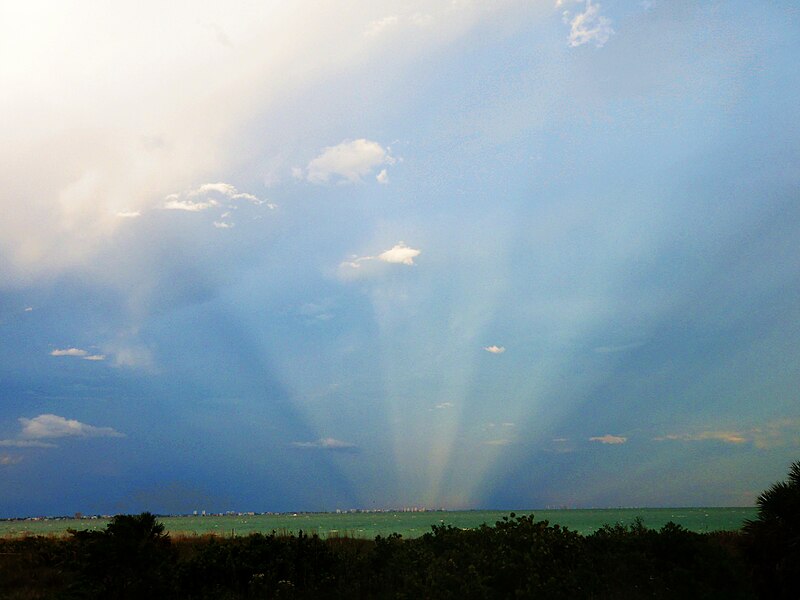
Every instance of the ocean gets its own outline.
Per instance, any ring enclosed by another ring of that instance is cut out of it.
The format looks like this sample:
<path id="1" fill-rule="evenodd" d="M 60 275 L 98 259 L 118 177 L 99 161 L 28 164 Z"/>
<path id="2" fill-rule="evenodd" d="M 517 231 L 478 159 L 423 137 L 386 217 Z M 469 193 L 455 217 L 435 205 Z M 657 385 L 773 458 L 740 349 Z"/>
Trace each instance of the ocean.
<path id="1" fill-rule="evenodd" d="M 362 512 L 239 515 L 189 516 L 166 516 L 158 518 L 172 535 L 200 535 L 211 533 L 224 536 L 245 535 L 256 532 L 267 533 L 274 531 L 281 533 L 316 533 L 322 537 L 343 536 L 371 539 L 378 535 L 385 536 L 396 532 L 406 538 L 418 537 L 431 530 L 432 525 L 448 524 L 460 528 L 473 528 L 485 523 L 491 525 L 513 512 L 519 515 L 534 515 L 536 520 L 545 520 L 585 535 L 591 534 L 605 524 L 630 524 L 639 517 L 648 528 L 659 528 L 670 520 L 694 532 L 740 529 L 745 519 L 755 518 L 756 509 L 751 507 L 631 508 L 488 511 Z M 64 535 L 68 529 L 83 530 L 102 530 L 108 521 L 102 518 L 60 519 L 49 518 L 38 520 L 20 520 L 0 521 L 0 536 L 41 535 Z"/>

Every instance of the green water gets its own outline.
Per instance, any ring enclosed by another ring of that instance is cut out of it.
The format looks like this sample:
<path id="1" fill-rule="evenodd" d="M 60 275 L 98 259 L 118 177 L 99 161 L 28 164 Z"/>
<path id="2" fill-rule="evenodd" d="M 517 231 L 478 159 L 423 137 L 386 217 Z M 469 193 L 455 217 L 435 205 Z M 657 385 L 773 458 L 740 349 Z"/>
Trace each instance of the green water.
<path id="1" fill-rule="evenodd" d="M 473 528 L 485 523 L 492 525 L 504 516 L 508 516 L 509 511 L 429 511 L 423 512 L 350 513 L 324 513 L 241 516 L 185 516 L 160 518 L 170 533 L 187 535 L 213 533 L 224 536 L 245 535 L 255 532 L 268 533 L 272 531 L 297 533 L 301 530 L 308 533 L 316 533 L 323 537 L 341 535 L 370 539 L 376 536 L 398 533 L 407 538 L 417 537 L 431 530 L 431 525 L 446 524 L 461 528 Z M 745 519 L 755 517 L 756 508 L 660 508 L 548 510 L 514 511 L 519 515 L 533 514 L 537 520 L 547 520 L 552 524 L 558 524 L 585 535 L 590 534 L 605 524 L 631 524 L 638 516 L 649 528 L 659 528 L 670 520 L 694 532 L 740 529 Z M 101 519 L 70 519 L 0 521 L 0 536 L 37 535 L 62 535 L 69 529 L 103 529 L 108 521 Z"/>

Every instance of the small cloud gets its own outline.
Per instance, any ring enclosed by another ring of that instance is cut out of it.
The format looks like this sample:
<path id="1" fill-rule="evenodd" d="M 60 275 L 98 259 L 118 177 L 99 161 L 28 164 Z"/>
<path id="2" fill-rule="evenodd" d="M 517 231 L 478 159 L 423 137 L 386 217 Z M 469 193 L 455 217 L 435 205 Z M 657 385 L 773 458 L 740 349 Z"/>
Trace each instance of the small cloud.
<path id="1" fill-rule="evenodd" d="M 140 217 L 142 212 L 138 211 L 123 211 L 117 213 L 116 216 L 120 218 L 127 218 L 127 219 Z"/>
<path id="2" fill-rule="evenodd" d="M 502 346 L 493 345 L 482 348 L 486 351 L 490 353 L 498 355 L 504 353 L 506 350 L 506 348 Z"/>
<path id="3" fill-rule="evenodd" d="M 231 184 L 223 182 L 203 184 L 195 188 L 179 193 L 174 193 L 165 197 L 162 208 L 166 210 L 176 210 L 188 212 L 201 212 L 216 209 L 222 212 L 217 220 L 212 223 L 217 228 L 232 228 L 234 224 L 224 220 L 228 215 L 230 210 L 236 208 L 238 202 L 244 201 L 256 205 L 267 204 L 268 208 L 274 209 L 276 205 L 270 204 L 254 195 L 249 193 L 241 192 Z"/>
<path id="4" fill-rule="evenodd" d="M 333 176 L 340 182 L 353 183 L 360 183 L 363 177 L 382 165 L 395 163 L 396 159 L 391 156 L 388 149 L 383 148 L 379 143 L 362 138 L 354 140 L 344 140 L 338 145 L 324 148 L 321 154 L 309 162 L 306 171 L 306 177 L 309 182 L 321 184 L 329 182 Z"/>
<path id="5" fill-rule="evenodd" d="M 623 352 L 641 347 L 643 344 L 643 342 L 633 342 L 633 343 L 613 345 L 601 346 L 594 348 L 594 352 L 601 354 L 606 354 Z"/>
<path id="6" fill-rule="evenodd" d="M 628 438 L 623 436 L 618 436 L 609 434 L 605 434 L 607 435 L 596 437 L 590 437 L 588 441 L 599 442 L 603 444 L 617 445 L 626 443 Z"/>
<path id="7" fill-rule="evenodd" d="M 80 357 L 84 357 L 88 355 L 88 352 L 85 350 L 72 347 L 74 348 L 60 349 L 54 349 L 49 355 L 59 357 L 61 356 Z"/>
<path id="8" fill-rule="evenodd" d="M 102 361 L 106 359 L 105 355 L 101 354 L 93 354 L 95 355 L 91 355 L 80 357 L 84 360 L 93 361 Z"/>
<path id="9" fill-rule="evenodd" d="M 26 308 L 25 306 L 24 312 L 32 312 L 34 310 L 33 307 L 29 306 L 27 306 Z"/>
<path id="10" fill-rule="evenodd" d="M 494 439 L 492 440 L 488 440 L 484 442 L 485 445 L 496 446 L 506 446 L 511 444 L 513 440 L 505 439 Z"/>
<path id="11" fill-rule="evenodd" d="M 218 202 L 214 200 L 210 200 L 202 202 L 198 202 L 184 199 L 173 199 L 165 201 L 163 208 L 167 210 L 180 210 L 190 212 L 198 212 L 207 210 L 219 206 Z"/>
<path id="12" fill-rule="evenodd" d="M 21 417 L 19 421 L 22 426 L 21 437 L 29 439 L 35 439 L 69 437 L 125 437 L 123 434 L 109 427 L 97 427 L 83 423 L 73 419 L 69 419 L 53 414 L 43 414 L 31 419 Z"/>
<path id="13" fill-rule="evenodd" d="M 446 402 L 435 405 L 435 408 L 441 410 L 453 408 L 455 404 L 451 402 Z"/>
<path id="14" fill-rule="evenodd" d="M 565 443 L 569 441 L 569 440 L 570 439 L 561 437 L 559 438 L 554 438 L 553 437 L 552 442 L 562 444 L 560 443 Z"/>
<path id="15" fill-rule="evenodd" d="M 291 170 L 291 176 L 295 179 L 299 180 L 303 180 L 304 178 L 304 171 L 302 168 L 298 167 L 293 167 Z"/>
<path id="16" fill-rule="evenodd" d="M 421 250 L 411 248 L 401 241 L 392 248 L 378 255 L 377 259 L 387 263 L 402 264 L 409 266 L 414 265 L 414 259 L 421 254 Z"/>
<path id="17" fill-rule="evenodd" d="M 373 261 L 377 261 L 392 264 L 400 264 L 408 266 L 415 266 L 414 259 L 421 254 L 421 250 L 409 247 L 401 240 L 398 244 L 376 256 L 353 256 L 351 260 L 340 263 L 340 269 L 342 268 L 351 271 L 355 269 L 361 269 L 363 264 Z"/>
<path id="18" fill-rule="evenodd" d="M 614 33 L 610 19 L 600 14 L 601 4 L 593 4 L 591 0 L 586 0 L 584 10 L 571 18 L 568 12 L 564 12 L 564 19 L 570 26 L 570 32 L 568 36 L 568 42 L 571 47 L 577 47 L 589 43 L 594 43 L 597 48 L 602 47 Z"/>
<path id="19" fill-rule="evenodd" d="M 23 460 L 23 456 L 19 456 L 3 454 L 4 455 L 0 455 L 0 466 L 7 466 L 14 465 L 19 463 Z"/>
<path id="20" fill-rule="evenodd" d="M 63 356 L 79 358 L 90 361 L 101 361 L 105 360 L 105 355 L 101 354 L 94 354 L 90 355 L 87 350 L 71 347 L 73 348 L 59 349 L 55 349 L 49 354 L 52 356 L 61 357 Z"/>
<path id="21" fill-rule="evenodd" d="M 389 180 L 387 169 L 386 170 L 385 168 L 380 171 L 376 177 L 376 180 L 381 184 L 386 184 L 390 181 Z"/>
<path id="22" fill-rule="evenodd" d="M 35 440 L 4 439 L 6 440 L 0 440 L 0 447 L 32 448 L 49 448 L 56 447 L 56 445 L 48 442 L 43 442 Z"/>
<path id="23" fill-rule="evenodd" d="M 314 450 L 334 451 L 345 452 L 356 452 L 359 448 L 354 444 L 328 437 L 329 438 L 320 438 L 319 440 L 308 442 L 292 442 L 292 446 L 296 448 Z"/>
<path id="24" fill-rule="evenodd" d="M 748 442 L 749 438 L 744 434 L 739 432 L 723 431 L 701 431 L 703 432 L 688 434 L 670 434 L 654 438 L 654 441 L 720 441 L 725 443 L 740 444 Z"/>

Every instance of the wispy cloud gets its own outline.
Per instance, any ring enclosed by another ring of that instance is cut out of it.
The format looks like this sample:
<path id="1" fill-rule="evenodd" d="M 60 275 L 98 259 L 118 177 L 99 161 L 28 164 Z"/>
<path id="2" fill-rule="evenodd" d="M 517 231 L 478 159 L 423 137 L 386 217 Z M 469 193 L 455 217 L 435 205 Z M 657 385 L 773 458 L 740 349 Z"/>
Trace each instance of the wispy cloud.
<path id="1" fill-rule="evenodd" d="M 654 438 L 655 441 L 717 441 L 734 444 L 742 444 L 750 441 L 748 437 L 740 432 L 728 431 L 702 431 L 697 433 L 669 434 Z"/>
<path id="2" fill-rule="evenodd" d="M 73 348 L 59 349 L 54 349 L 50 354 L 58 357 L 62 356 L 79 357 L 84 357 L 89 353 L 85 350 L 81 349 L 72 347 Z"/>
<path id="3" fill-rule="evenodd" d="M 30 448 L 49 448 L 56 447 L 55 444 L 34 440 L 5 439 L 0 441 L 0 447 Z"/>
<path id="4" fill-rule="evenodd" d="M 502 346 L 494 345 L 493 345 L 482 348 L 486 351 L 493 354 L 501 354 L 505 352 L 506 348 Z"/>
<path id="5" fill-rule="evenodd" d="M 40 439 L 70 437 L 124 437 L 124 435 L 110 427 L 98 427 L 86 424 L 73 419 L 69 419 L 53 414 L 43 414 L 31 419 L 21 417 L 19 421 L 22 426 L 21 437 L 28 439 Z"/>
<path id="6" fill-rule="evenodd" d="M 396 159 L 392 157 L 388 148 L 382 147 L 379 143 L 362 138 L 354 140 L 345 140 L 337 145 L 324 148 L 320 155 L 310 161 L 306 169 L 306 179 L 313 183 L 326 183 L 332 180 L 348 183 L 356 183 L 361 182 L 363 177 L 374 171 L 378 166 L 395 164 Z M 386 183 L 380 179 L 388 180 L 388 174 L 384 174 L 385 168 L 377 177 L 379 182 Z"/>
<path id="7" fill-rule="evenodd" d="M 439 410 L 449 409 L 455 407 L 455 404 L 451 402 L 445 402 L 435 405 L 435 408 Z"/>
<path id="8" fill-rule="evenodd" d="M 8 466 L 20 463 L 23 459 L 23 456 L 11 455 L 4 454 L 0 456 L 0 466 Z"/>
<path id="9" fill-rule="evenodd" d="M 103 361 L 106 357 L 102 354 L 89 354 L 89 352 L 83 349 L 72 347 L 64 349 L 55 349 L 49 353 L 51 356 L 60 357 L 72 357 L 79 358 L 90 361 Z"/>
<path id="10" fill-rule="evenodd" d="M 484 442 L 485 445 L 496 446 L 506 446 L 512 444 L 513 442 L 512 440 L 504 438 L 500 439 L 496 439 L 488 440 Z"/>
<path id="11" fill-rule="evenodd" d="M 225 229 L 232 228 L 234 224 L 226 219 L 230 217 L 231 211 L 235 209 L 240 202 L 246 202 L 256 205 L 266 204 L 269 209 L 277 208 L 275 204 L 267 202 L 250 193 L 241 192 L 232 184 L 221 182 L 203 184 L 195 188 L 179 193 L 168 194 L 164 199 L 162 209 L 190 212 L 202 212 L 214 209 L 225 211 L 212 223 L 216 228 Z"/>
<path id="12" fill-rule="evenodd" d="M 570 32 L 568 36 L 568 42 L 571 47 L 577 47 L 591 42 L 597 47 L 602 47 L 614 33 L 610 19 L 600 14 L 601 4 L 593 4 L 591 0 L 586 0 L 583 11 L 572 16 L 568 11 L 564 11 L 564 19 L 570 26 Z M 565 3 L 561 0 L 556 6 L 560 6 Z"/>
<path id="13" fill-rule="evenodd" d="M 617 445 L 626 443 L 628 439 L 627 437 L 614 435 L 610 434 L 606 434 L 606 435 L 594 437 L 590 437 L 588 441 L 603 443 L 601 444 Z"/>
<path id="14" fill-rule="evenodd" d="M 296 448 L 314 450 L 349 452 L 354 452 L 358 451 L 358 447 L 354 444 L 329 437 L 325 438 L 320 438 L 319 440 L 307 442 L 292 442 L 292 446 Z"/>

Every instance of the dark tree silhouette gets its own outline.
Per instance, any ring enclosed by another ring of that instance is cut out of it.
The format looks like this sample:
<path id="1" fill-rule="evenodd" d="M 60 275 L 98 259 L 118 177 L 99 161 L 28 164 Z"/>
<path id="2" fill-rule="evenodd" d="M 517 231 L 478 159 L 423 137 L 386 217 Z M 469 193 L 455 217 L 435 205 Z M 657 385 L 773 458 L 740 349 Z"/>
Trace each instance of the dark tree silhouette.
<path id="1" fill-rule="evenodd" d="M 758 511 L 757 518 L 746 522 L 743 530 L 746 555 L 754 567 L 757 586 L 763 598 L 800 598 L 800 461 L 795 461 L 790 468 L 787 480 L 776 483 L 762 493 L 757 499 Z"/>

